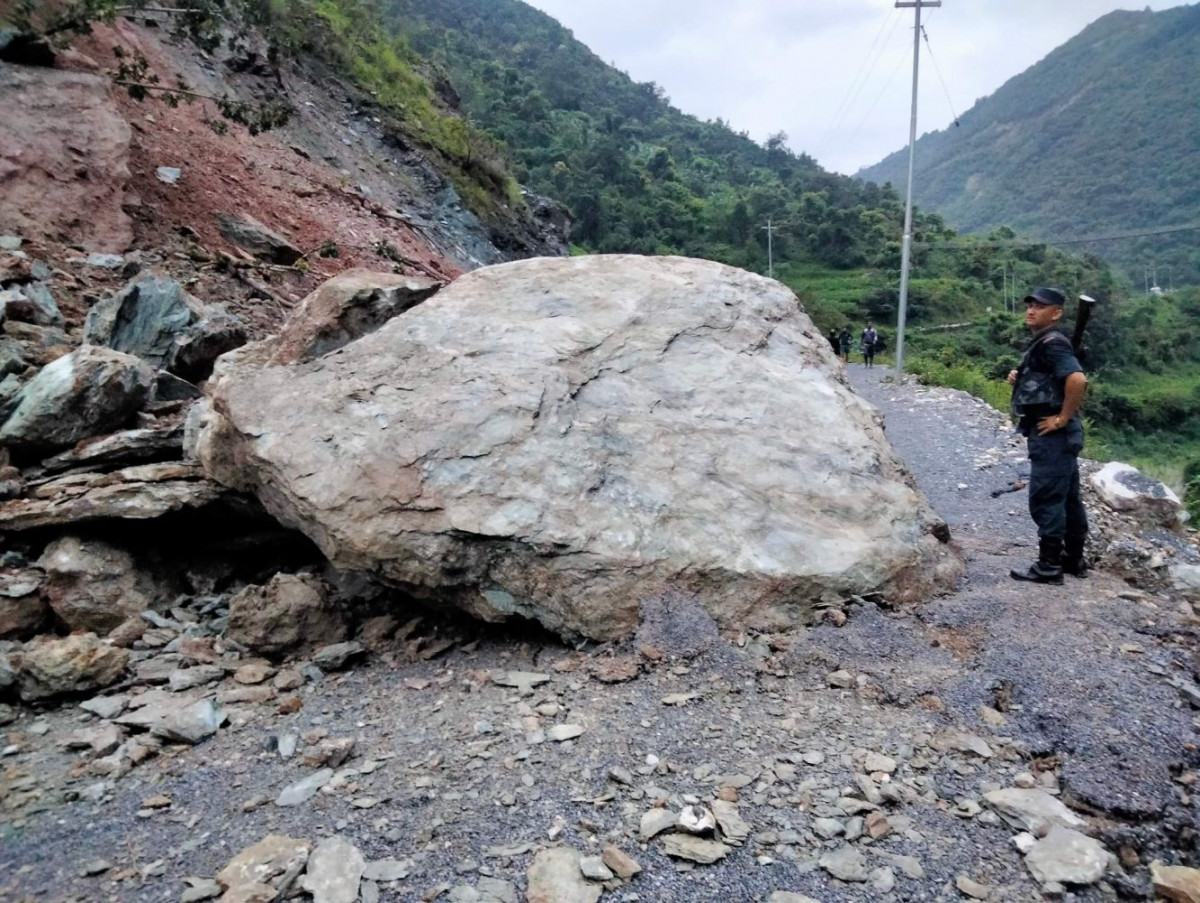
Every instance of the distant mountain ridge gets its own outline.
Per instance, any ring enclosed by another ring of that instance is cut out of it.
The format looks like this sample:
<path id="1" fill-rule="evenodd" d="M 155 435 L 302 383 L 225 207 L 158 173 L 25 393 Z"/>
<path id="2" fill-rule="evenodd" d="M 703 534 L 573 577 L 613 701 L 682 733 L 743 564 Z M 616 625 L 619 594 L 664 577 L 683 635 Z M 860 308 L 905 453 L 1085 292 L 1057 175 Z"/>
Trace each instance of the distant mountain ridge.
<path id="1" fill-rule="evenodd" d="M 1042 237 L 1090 236 L 1182 226 L 1200 222 L 1200 5 L 1195 4 L 1162 11 L 1114 12 L 1099 19 L 1067 43 L 975 105 L 954 127 L 924 135 L 917 143 L 915 198 L 924 209 L 942 213 L 953 228 L 979 233 L 1004 225 Z M 1088 248 L 1122 265 L 1140 283 L 1143 264 L 1156 264 L 1176 281 L 1200 282 L 1200 231 L 1093 245 Z M 906 187 L 907 150 L 901 150 L 857 174 L 860 179 Z"/>

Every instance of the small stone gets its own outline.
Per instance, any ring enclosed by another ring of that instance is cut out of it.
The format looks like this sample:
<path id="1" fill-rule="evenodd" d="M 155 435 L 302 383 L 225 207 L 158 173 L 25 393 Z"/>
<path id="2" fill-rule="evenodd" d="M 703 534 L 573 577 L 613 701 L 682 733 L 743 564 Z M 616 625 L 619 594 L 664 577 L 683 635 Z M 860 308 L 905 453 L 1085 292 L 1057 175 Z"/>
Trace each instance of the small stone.
<path id="1" fill-rule="evenodd" d="M 639 830 L 639 837 L 644 842 L 650 840 L 656 836 L 675 827 L 677 820 L 677 816 L 668 809 L 656 808 L 648 811 L 641 818 Z"/>
<path id="2" fill-rule="evenodd" d="M 408 879 L 413 869 L 413 861 L 406 860 L 385 859 L 367 863 L 364 868 L 363 879 L 378 882 L 388 882 Z"/>
<path id="3" fill-rule="evenodd" d="M 362 644 L 355 641 L 327 645 L 317 650 L 311 658 L 311 663 L 323 671 L 338 671 L 347 666 L 350 662 L 363 655 L 366 651 Z"/>
<path id="4" fill-rule="evenodd" d="M 276 805 L 280 807 L 293 807 L 305 803 L 331 781 L 334 775 L 333 769 L 326 768 L 290 785 L 282 791 L 276 801 Z"/>
<path id="5" fill-rule="evenodd" d="M 1155 892 L 1161 897 L 1173 903 L 1200 903 L 1200 871 L 1193 868 L 1178 866 L 1168 866 L 1159 860 L 1150 865 L 1151 878 Z"/>
<path id="6" fill-rule="evenodd" d="M 855 687 L 855 680 L 853 675 L 849 672 L 843 669 L 830 673 L 825 680 L 831 688 L 848 689 Z"/>
<path id="7" fill-rule="evenodd" d="M 579 853 L 569 848 L 559 847 L 538 852 L 527 872 L 527 903 L 597 903 L 603 891 L 601 887 L 590 883 L 582 876 Z"/>
<path id="8" fill-rule="evenodd" d="M 269 663 L 262 661 L 253 661 L 241 665 L 234 673 L 233 677 L 236 682 L 245 685 L 257 685 L 262 683 L 274 676 L 275 670 Z"/>
<path id="9" fill-rule="evenodd" d="M 491 675 L 492 682 L 497 685 L 517 689 L 522 696 L 532 695 L 534 688 L 550 681 L 550 677 L 548 674 L 533 672 L 508 671 Z"/>
<path id="10" fill-rule="evenodd" d="M 603 862 L 617 877 L 628 880 L 641 872 L 642 868 L 638 863 L 619 848 L 613 845 L 609 845 L 604 848 L 602 855 Z"/>
<path id="11" fill-rule="evenodd" d="M 810 751 L 803 754 L 802 760 L 806 765 L 813 766 L 821 766 L 825 761 L 826 757 L 824 753 L 819 751 Z"/>
<path id="12" fill-rule="evenodd" d="M 297 670 L 293 669 L 281 669 L 272 682 L 275 688 L 280 691 L 285 692 L 298 689 L 304 686 L 305 682 L 304 676 Z"/>
<path id="13" fill-rule="evenodd" d="M 865 858 L 851 846 L 842 846 L 837 850 L 822 856 L 818 861 L 819 867 L 823 869 L 837 879 L 848 882 L 866 882 L 868 878 L 867 864 Z"/>
<path id="14" fill-rule="evenodd" d="M 199 903 L 221 896 L 222 892 L 221 885 L 213 879 L 196 877 L 191 877 L 183 880 L 190 885 L 180 897 L 179 903 Z"/>
<path id="15" fill-rule="evenodd" d="M 562 724 L 553 726 L 547 730 L 546 734 L 549 739 L 556 742 L 563 742 L 574 739 L 582 735 L 586 731 L 582 726 L 573 724 Z"/>
<path id="16" fill-rule="evenodd" d="M 1037 838 L 1031 834 L 1026 832 L 1021 832 L 1012 837 L 1012 842 L 1021 854 L 1027 854 L 1034 846 L 1037 842 Z"/>
<path id="17" fill-rule="evenodd" d="M 117 717 L 124 712 L 128 704 L 128 696 L 98 696 L 80 703 L 80 708 L 103 719 L 109 720 Z"/>
<path id="18" fill-rule="evenodd" d="M 1107 869 L 1111 856 L 1099 842 L 1076 831 L 1056 825 L 1049 830 L 1045 837 L 1037 842 L 1025 857 L 1025 862 L 1035 880 L 1042 884 L 1053 882 L 1064 884 L 1092 884 L 1100 880 Z"/>
<path id="19" fill-rule="evenodd" d="M 895 772 L 898 764 L 891 758 L 875 753 L 869 753 L 864 763 L 864 771 L 868 774 L 873 774 L 881 772 L 887 774 L 891 774 Z"/>
<path id="20" fill-rule="evenodd" d="M 182 692 L 202 686 L 223 679 L 225 675 L 225 669 L 211 665 L 198 665 L 198 666 L 182 669 L 176 669 L 169 674 L 167 682 L 169 689 L 173 692 Z"/>
<path id="21" fill-rule="evenodd" d="M 977 882 L 964 875 L 959 875 L 956 879 L 956 885 L 960 892 L 973 899 L 980 900 L 988 900 L 991 888 Z"/>
<path id="22" fill-rule="evenodd" d="M 966 733 L 957 733 L 954 739 L 954 748 L 961 752 L 987 759 L 993 758 L 993 754 L 989 746 L 982 738 Z"/>
<path id="23" fill-rule="evenodd" d="M 144 809 L 160 809 L 169 808 L 172 804 L 172 799 L 168 796 L 160 794 L 144 799 L 141 804 Z"/>
<path id="24" fill-rule="evenodd" d="M 606 881 L 614 879 L 614 873 L 604 862 L 601 856 L 591 856 L 581 858 L 580 863 L 581 872 L 585 878 L 595 881 Z"/>
<path id="25" fill-rule="evenodd" d="M 1027 831 L 1037 836 L 1042 836 L 1054 825 L 1075 829 L 1085 827 L 1085 822 L 1061 802 L 1043 790 L 1033 789 L 1011 788 L 986 792 L 983 797 L 985 803 L 994 810 L 1007 822 L 1018 830 Z"/>
<path id="26" fill-rule="evenodd" d="M 731 847 L 723 843 L 684 834 L 670 834 L 663 839 L 663 850 L 668 856 L 702 864 L 712 864 L 722 859 L 732 851 Z"/>
<path id="27" fill-rule="evenodd" d="M 306 751 L 301 760 L 309 767 L 319 768 L 325 766 L 332 768 L 338 768 L 348 759 L 355 749 L 356 742 L 354 738 L 323 739 L 311 749 Z"/>
<path id="28" fill-rule="evenodd" d="M 363 854 L 352 844 L 340 837 L 330 837 L 319 842 L 309 856 L 306 873 L 300 885 L 313 896 L 313 903 L 356 903 L 359 896 L 359 889 L 365 866 Z"/>
<path id="29" fill-rule="evenodd" d="M 869 878 L 873 888 L 881 894 L 891 894 L 895 888 L 895 874 L 891 868 L 880 868 L 872 871 Z"/>
<path id="30" fill-rule="evenodd" d="M 274 688 L 269 686 L 241 686 L 234 688 L 218 692 L 218 701 L 222 704 L 262 704 L 273 700 L 277 694 Z"/>
<path id="31" fill-rule="evenodd" d="M 182 176 L 182 171 L 180 168 L 167 166 L 158 166 L 155 171 L 156 178 L 165 184 L 172 185 L 176 184 Z"/>
<path id="32" fill-rule="evenodd" d="M 276 708 L 276 712 L 281 715 L 288 715 L 295 714 L 302 710 L 303 706 L 303 701 L 300 697 L 292 695 L 284 697 L 280 699 Z"/>
<path id="33" fill-rule="evenodd" d="M 608 777 L 615 783 L 625 786 L 631 786 L 634 781 L 632 773 L 625 768 L 615 767 L 609 770 Z"/>
<path id="34" fill-rule="evenodd" d="M 751 826 L 742 819 L 738 807 L 734 803 L 718 799 L 712 803 L 712 811 L 721 830 L 723 839 L 731 844 L 738 845 L 742 844 L 751 834 Z"/>
<path id="35" fill-rule="evenodd" d="M 687 806 L 680 813 L 676 823 L 677 829 L 691 834 L 702 835 L 712 833 L 716 827 L 716 819 L 711 811 L 696 806 Z"/>
<path id="36" fill-rule="evenodd" d="M 880 839 L 891 833 L 892 828 L 886 816 L 881 812 L 876 811 L 867 814 L 864 823 L 867 834 L 874 840 Z"/>
<path id="37" fill-rule="evenodd" d="M 845 829 L 844 825 L 836 819 L 828 818 L 819 818 L 814 820 L 813 830 L 817 835 L 823 839 L 831 839 L 844 833 Z"/>
<path id="38" fill-rule="evenodd" d="M 782 891 L 776 891 L 769 896 L 767 903 L 821 903 L 821 902 L 805 895 L 797 893 Z"/>
<path id="39" fill-rule="evenodd" d="M 85 865 L 81 871 L 81 875 L 85 877 L 90 877 L 102 874 L 112 869 L 112 865 L 109 861 L 102 859 L 98 859 L 92 861 Z"/>

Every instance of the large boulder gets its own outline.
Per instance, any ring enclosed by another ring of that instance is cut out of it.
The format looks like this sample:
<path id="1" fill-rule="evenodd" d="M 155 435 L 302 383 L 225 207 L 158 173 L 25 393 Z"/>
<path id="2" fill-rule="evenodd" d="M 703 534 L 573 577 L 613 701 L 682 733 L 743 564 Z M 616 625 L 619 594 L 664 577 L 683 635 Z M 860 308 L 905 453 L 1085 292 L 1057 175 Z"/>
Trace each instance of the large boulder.
<path id="1" fill-rule="evenodd" d="M 67 535 L 53 540 L 36 564 L 45 571 L 46 577 L 42 590 L 43 597 L 62 622 L 72 631 L 89 631 L 104 636 L 125 621 L 149 609 L 160 608 L 171 601 L 148 573 L 141 570 L 128 551 L 102 541 Z"/>
<path id="2" fill-rule="evenodd" d="M 47 365 L 21 389 L 15 400 L 15 409 L 0 428 L 0 444 L 22 451 L 53 451 L 71 446 L 80 440 L 120 429 L 142 407 L 154 382 L 154 372 L 138 358 L 105 348 L 85 345 Z"/>
<path id="3" fill-rule="evenodd" d="M 0 205 L 0 225 L 29 239 L 44 239 L 81 244 L 91 251 L 124 252 L 134 238 L 131 221 L 123 209 L 130 175 L 128 164 L 132 131 L 113 100 L 111 81 L 105 76 L 79 72 L 17 66 L 0 66 Z"/>
<path id="4" fill-rule="evenodd" d="M 380 329 L 323 357 L 285 366 L 223 365 L 211 384 L 212 406 L 196 449 L 208 474 L 231 486 L 254 492 L 278 519 L 307 533 L 339 569 L 365 572 L 430 602 L 449 602 L 488 620 L 523 615 L 562 633 L 609 639 L 626 635 L 637 625 L 642 602 L 673 586 L 692 593 L 720 623 L 769 627 L 803 621 L 817 602 L 875 590 L 908 602 L 951 584 L 962 570 L 944 524 L 930 509 L 884 437 L 880 416 L 849 389 L 826 342 L 782 284 L 714 263 L 676 258 L 593 257 L 523 261 L 473 272 Z"/>
<path id="5" fill-rule="evenodd" d="M 85 327 L 85 341 L 137 356 L 157 370 L 166 370 L 193 381 L 208 378 L 216 357 L 245 343 L 246 331 L 241 320 L 218 306 L 208 307 L 186 292 L 180 284 L 172 279 L 151 275 L 136 279 L 120 291 L 101 300 L 89 312 Z"/>

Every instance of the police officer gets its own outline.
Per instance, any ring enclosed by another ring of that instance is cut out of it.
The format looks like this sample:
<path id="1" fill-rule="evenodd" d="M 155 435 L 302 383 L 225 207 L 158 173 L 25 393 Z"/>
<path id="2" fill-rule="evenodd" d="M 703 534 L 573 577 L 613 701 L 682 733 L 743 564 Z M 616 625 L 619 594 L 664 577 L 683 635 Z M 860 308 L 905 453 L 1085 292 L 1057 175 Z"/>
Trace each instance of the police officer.
<path id="1" fill-rule="evenodd" d="M 1082 502 L 1077 458 L 1083 447 L 1084 435 L 1079 413 L 1088 383 L 1068 338 L 1055 328 L 1063 316 L 1064 295 L 1054 288 L 1036 288 L 1025 299 L 1025 322 L 1034 334 L 1018 369 L 1009 373 L 1008 382 L 1013 386 L 1012 409 L 1020 430 L 1027 438 L 1031 472 L 1029 487 L 1029 509 L 1039 531 L 1039 559 L 1027 568 L 1011 570 L 1013 579 L 1062 585 L 1064 572 L 1081 578 L 1085 576 L 1084 545 L 1088 529 L 1086 512 Z"/>

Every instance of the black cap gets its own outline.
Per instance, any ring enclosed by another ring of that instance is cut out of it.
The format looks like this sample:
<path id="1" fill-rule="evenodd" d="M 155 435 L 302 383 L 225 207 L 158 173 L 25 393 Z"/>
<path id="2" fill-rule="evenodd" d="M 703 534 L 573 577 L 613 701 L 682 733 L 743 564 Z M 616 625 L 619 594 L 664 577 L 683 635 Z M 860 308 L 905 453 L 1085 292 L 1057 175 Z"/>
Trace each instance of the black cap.
<path id="1" fill-rule="evenodd" d="M 1058 306 L 1060 307 L 1065 305 L 1065 298 L 1062 292 L 1056 289 L 1047 287 L 1037 287 L 1024 298 L 1025 302 L 1033 301 L 1039 304 L 1047 306 Z"/>

